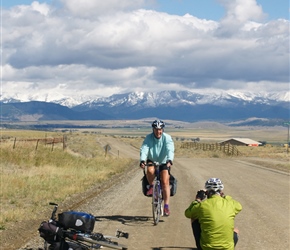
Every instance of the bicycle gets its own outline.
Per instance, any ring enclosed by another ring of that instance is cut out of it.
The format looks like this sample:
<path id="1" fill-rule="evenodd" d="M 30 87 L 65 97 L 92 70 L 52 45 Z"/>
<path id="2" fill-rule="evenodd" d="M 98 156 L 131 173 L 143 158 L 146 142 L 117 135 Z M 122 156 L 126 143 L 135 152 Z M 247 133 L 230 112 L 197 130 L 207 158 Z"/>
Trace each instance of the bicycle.
<path id="1" fill-rule="evenodd" d="M 156 225 L 158 224 L 160 220 L 160 216 L 163 216 L 163 201 L 162 188 L 160 180 L 160 173 L 159 168 L 161 164 L 158 163 L 158 162 L 155 162 L 147 164 L 147 166 L 154 166 L 155 172 L 155 176 L 153 182 L 152 202 L 152 209 L 154 225 Z"/>
<path id="2" fill-rule="evenodd" d="M 56 219 L 56 213 L 58 208 L 58 204 L 50 202 L 49 205 L 53 205 L 54 207 L 49 221 L 43 221 L 40 226 L 38 230 L 41 236 L 44 240 L 44 250 L 69 250 L 82 250 L 99 249 L 105 247 L 113 249 L 117 249 L 126 250 L 127 246 L 120 244 L 112 239 L 117 239 L 121 237 L 128 239 L 129 235 L 128 233 L 118 230 L 116 232 L 115 236 L 107 236 L 100 233 L 96 233 L 80 231 L 73 228 L 67 228 L 62 225 L 59 220 Z M 82 213 L 83 217 L 90 221 L 91 225 L 88 225 L 92 231 L 94 225 L 94 221 L 92 224 L 92 218 L 95 222 L 95 217 L 89 214 Z M 58 217 L 60 218 L 60 213 Z"/>

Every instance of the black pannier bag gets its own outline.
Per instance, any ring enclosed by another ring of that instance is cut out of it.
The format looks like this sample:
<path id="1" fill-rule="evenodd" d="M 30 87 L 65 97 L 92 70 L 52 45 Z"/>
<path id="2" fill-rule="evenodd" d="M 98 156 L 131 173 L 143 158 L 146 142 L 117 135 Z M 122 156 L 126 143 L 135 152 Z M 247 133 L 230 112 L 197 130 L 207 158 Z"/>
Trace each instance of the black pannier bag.
<path id="1" fill-rule="evenodd" d="M 59 225 L 65 229 L 74 229 L 85 233 L 89 233 L 93 231 L 95 222 L 95 216 L 92 215 L 87 213 L 74 211 L 68 211 L 58 214 L 58 221 Z"/>
<path id="2" fill-rule="evenodd" d="M 54 243 L 55 242 L 59 242 L 60 240 L 59 234 L 60 234 L 61 229 L 57 226 L 55 222 L 51 222 L 43 221 L 38 229 L 40 236 L 41 237 L 47 242 L 50 244 Z"/>
<path id="3" fill-rule="evenodd" d="M 68 250 L 70 249 L 69 245 L 64 239 L 62 236 L 62 229 L 59 227 L 58 226 L 57 222 L 52 221 L 52 222 L 43 221 L 38 229 L 40 236 L 41 237 L 50 245 L 48 249 L 59 250 Z"/>
<path id="4" fill-rule="evenodd" d="M 177 180 L 171 173 L 170 175 L 170 181 L 169 179 L 170 185 L 170 196 L 174 196 L 176 194 L 177 188 Z"/>
<path id="5" fill-rule="evenodd" d="M 150 185 L 149 184 L 149 183 L 145 174 L 144 175 L 142 178 L 142 191 L 145 196 L 148 196 L 146 194 L 148 190 Z"/>
<path id="6" fill-rule="evenodd" d="M 177 190 L 177 180 L 171 173 L 170 176 L 170 196 L 174 196 L 176 194 Z M 142 191 L 145 196 L 147 196 L 146 194 L 149 187 L 149 184 L 145 174 L 144 173 L 144 177 L 143 175 L 141 182 L 142 180 Z M 151 194 L 150 196 L 152 196 Z"/>

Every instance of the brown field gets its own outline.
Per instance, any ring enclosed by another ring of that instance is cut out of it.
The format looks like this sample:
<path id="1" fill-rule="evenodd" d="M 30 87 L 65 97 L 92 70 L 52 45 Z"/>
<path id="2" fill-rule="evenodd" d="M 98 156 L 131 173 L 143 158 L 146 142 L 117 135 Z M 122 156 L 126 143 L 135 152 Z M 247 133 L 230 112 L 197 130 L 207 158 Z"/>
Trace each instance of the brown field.
<path id="1" fill-rule="evenodd" d="M 166 120 L 166 124 L 165 131 L 169 133 L 174 137 L 190 139 L 193 138 L 200 138 L 202 142 L 216 142 L 230 138 L 250 138 L 259 141 L 265 141 L 271 144 L 282 144 L 286 143 L 288 138 L 287 127 L 280 126 L 270 127 L 252 127 L 248 126 L 242 127 L 232 127 L 216 122 L 199 122 L 191 123 L 178 121 Z M 146 118 L 148 119 L 136 120 L 90 121 L 39 121 L 37 125 L 52 125 L 56 124 L 64 127 L 54 131 L 70 130 L 73 131 L 85 131 L 109 135 L 136 136 L 143 136 L 150 132 L 151 121 L 156 118 Z M 93 126 L 96 128 L 72 129 L 67 129 L 68 125 L 83 126 L 89 127 Z M 12 124 L 22 126 L 35 125 L 35 122 L 21 122 Z M 0 132 L 5 134 L 5 129 Z"/>

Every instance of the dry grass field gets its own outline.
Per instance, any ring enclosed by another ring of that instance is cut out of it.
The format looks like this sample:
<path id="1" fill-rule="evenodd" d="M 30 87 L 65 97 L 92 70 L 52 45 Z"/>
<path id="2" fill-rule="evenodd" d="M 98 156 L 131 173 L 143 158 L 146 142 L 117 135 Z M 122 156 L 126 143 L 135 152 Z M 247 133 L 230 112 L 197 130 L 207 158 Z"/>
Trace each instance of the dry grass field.
<path id="1" fill-rule="evenodd" d="M 169 120 L 165 120 L 166 124 L 165 131 L 169 133 L 176 138 L 183 138 L 187 139 L 196 138 L 200 138 L 202 142 L 216 142 L 230 138 L 234 138 L 238 137 L 243 138 L 250 138 L 259 141 L 266 141 L 271 144 L 276 144 L 276 145 L 287 142 L 287 127 L 280 126 L 272 127 L 250 127 L 246 126 L 242 127 L 232 127 L 216 122 L 197 122 L 193 123 Z M 143 136 L 150 132 L 151 123 L 156 118 L 145 118 L 147 119 L 135 120 L 115 120 L 109 121 L 105 120 L 97 121 L 56 121 L 39 121 L 36 125 L 45 126 L 52 126 L 56 124 L 58 128 L 58 131 L 66 130 L 71 125 L 85 127 L 84 129 L 78 129 L 77 131 L 87 131 L 106 135 L 135 136 Z M 20 122 L 13 125 L 26 126 L 35 125 L 35 122 Z M 3 129 L 2 133 L 5 133 Z"/>
<path id="2" fill-rule="evenodd" d="M 60 133 L 32 131 L 3 131 L 0 147 L 1 151 L 1 206 L 0 229 L 5 230 L 10 223 L 18 222 L 28 217 L 32 219 L 37 218 L 39 212 L 43 210 L 50 201 L 61 202 L 72 197 L 75 194 L 81 193 L 88 189 L 93 185 L 102 183 L 106 180 L 115 175 L 124 171 L 131 161 L 130 159 L 119 159 L 117 161 L 109 155 L 105 156 L 104 149 L 99 146 L 96 142 L 96 135 L 79 132 L 75 132 L 67 136 L 66 147 L 64 151 L 62 143 L 55 144 L 52 148 L 52 144 L 37 143 L 37 141 L 31 139 L 56 138 L 61 137 Z"/>
<path id="3" fill-rule="evenodd" d="M 45 210 L 49 201 L 62 202 L 71 199 L 77 194 L 81 193 L 93 186 L 100 185 L 113 176 L 117 175 L 132 166 L 132 159 L 118 158 L 107 153 L 97 142 L 99 137 L 113 136 L 139 149 L 145 135 L 151 132 L 150 125 L 151 120 L 139 122 L 140 128 L 137 124 L 132 128 L 132 122 L 127 121 L 115 122 L 119 126 L 123 124 L 123 128 L 109 128 L 113 122 L 102 122 L 102 128 L 81 129 L 73 130 L 61 129 L 50 131 L 24 130 L 1 130 L 0 146 L 1 158 L 1 207 L 0 230 L 7 230 L 14 224 L 28 218 L 32 220 L 39 218 L 39 214 Z M 267 141 L 268 145 L 261 147 L 238 147 L 242 158 L 246 158 L 250 162 L 286 171 L 290 170 L 289 159 L 290 154 L 281 144 L 287 140 L 287 128 L 231 128 L 215 123 L 190 124 L 169 122 L 166 128 L 167 133 L 171 134 L 175 142 L 176 157 L 203 158 L 211 158 L 228 157 L 221 152 L 184 149 L 181 146 L 184 141 L 188 141 L 198 137 L 202 143 L 213 143 L 233 137 L 244 137 L 260 141 Z M 47 144 L 34 139 L 65 138 L 65 143 Z"/>

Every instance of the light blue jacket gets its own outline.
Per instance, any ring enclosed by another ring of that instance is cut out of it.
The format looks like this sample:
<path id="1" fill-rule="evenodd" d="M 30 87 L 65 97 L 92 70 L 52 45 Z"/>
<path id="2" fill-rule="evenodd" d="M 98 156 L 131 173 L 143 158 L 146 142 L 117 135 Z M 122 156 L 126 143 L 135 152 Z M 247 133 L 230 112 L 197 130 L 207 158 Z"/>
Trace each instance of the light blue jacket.
<path id="1" fill-rule="evenodd" d="M 173 161 L 174 159 L 174 144 L 172 139 L 170 135 L 163 132 L 161 137 L 162 138 L 158 139 L 155 137 L 153 131 L 150 135 L 149 133 L 144 140 L 142 145 L 140 149 L 140 161 L 146 161 L 147 159 L 161 163 L 166 163 L 167 159 Z"/>

